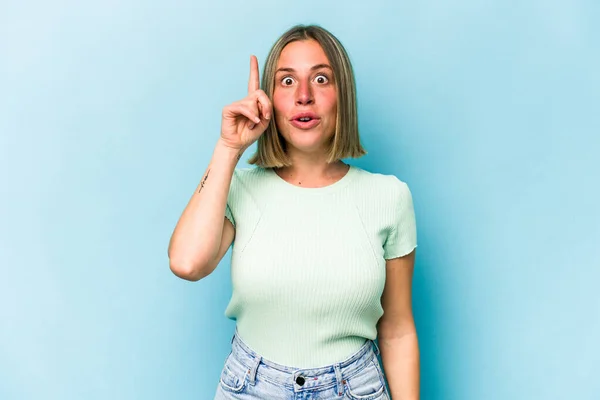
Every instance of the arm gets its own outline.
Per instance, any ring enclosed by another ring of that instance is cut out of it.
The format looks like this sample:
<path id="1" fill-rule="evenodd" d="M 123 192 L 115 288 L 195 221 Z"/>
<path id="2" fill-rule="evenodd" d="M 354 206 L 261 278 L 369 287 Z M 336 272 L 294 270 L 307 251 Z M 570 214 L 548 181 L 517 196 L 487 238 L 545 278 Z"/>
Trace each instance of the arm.
<path id="1" fill-rule="evenodd" d="M 393 400 L 419 400 L 419 351 L 417 335 L 412 312 L 411 299 L 412 295 L 411 290 L 415 256 L 415 249 L 409 254 L 402 257 L 386 260 L 386 281 L 382 298 L 382 305 L 384 313 L 377 325 L 379 343 L 384 370 L 390 389 Z"/>
<path id="2" fill-rule="evenodd" d="M 170 267 L 174 274 L 184 279 L 195 281 L 203 278 L 212 272 L 229 247 L 235 234 L 234 226 L 225 218 L 226 203 L 235 166 L 246 149 L 257 140 L 271 122 L 272 104 L 269 98 L 259 87 L 259 77 L 258 62 L 255 56 L 251 56 L 248 89 L 248 96 L 223 108 L 221 134 L 208 167 L 198 187 L 181 215 L 170 240 L 168 251 Z"/>
<path id="3" fill-rule="evenodd" d="M 194 281 L 201 279 L 211 273 L 215 266 L 215 260 L 220 259 L 227 250 L 233 238 L 233 227 L 229 221 L 225 219 L 225 209 L 229 190 L 234 170 L 243 151 L 226 146 L 219 140 L 216 146 L 210 163 L 202 179 L 183 212 L 174 230 L 169 243 L 168 253 L 171 269 L 174 274 L 184 279 Z M 222 239 L 224 234 L 229 240 L 222 246 Z"/>

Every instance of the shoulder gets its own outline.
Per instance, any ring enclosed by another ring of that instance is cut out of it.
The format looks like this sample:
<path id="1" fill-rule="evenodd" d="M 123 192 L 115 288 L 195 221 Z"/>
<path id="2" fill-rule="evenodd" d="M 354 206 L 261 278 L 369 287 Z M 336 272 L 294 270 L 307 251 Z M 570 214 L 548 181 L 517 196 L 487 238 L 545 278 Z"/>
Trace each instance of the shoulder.
<path id="1" fill-rule="evenodd" d="M 267 187 L 266 183 L 267 171 L 259 167 L 238 167 L 234 169 L 228 195 L 227 203 L 235 215 L 237 222 L 244 218 L 246 222 L 250 219 L 256 217 L 264 207 L 268 199 L 265 188 Z"/>
<path id="2" fill-rule="evenodd" d="M 259 167 L 247 167 L 241 168 L 239 167 L 234 170 L 232 178 L 232 185 L 238 185 L 240 184 L 245 185 L 252 184 L 256 184 L 263 180 L 267 175 L 268 171 L 266 169 Z"/>
<path id="3" fill-rule="evenodd" d="M 378 195 L 388 197 L 392 200 L 398 200 L 398 199 L 406 196 L 410 196 L 410 190 L 408 184 L 397 176 L 392 174 L 385 174 L 366 170 L 361 168 L 355 167 L 358 171 L 357 178 L 358 187 L 369 190 L 369 194 L 374 195 Z"/>
<path id="4" fill-rule="evenodd" d="M 265 174 L 266 173 L 266 169 L 259 167 L 236 167 L 234 171 L 234 176 L 238 179 L 252 179 L 253 177 L 257 177 Z"/>
<path id="5" fill-rule="evenodd" d="M 235 168 L 230 185 L 229 196 L 229 202 L 238 204 L 252 202 L 257 204 L 265 202 L 264 201 L 265 196 L 268 191 L 268 171 L 264 168 L 252 166 L 252 167 Z"/>

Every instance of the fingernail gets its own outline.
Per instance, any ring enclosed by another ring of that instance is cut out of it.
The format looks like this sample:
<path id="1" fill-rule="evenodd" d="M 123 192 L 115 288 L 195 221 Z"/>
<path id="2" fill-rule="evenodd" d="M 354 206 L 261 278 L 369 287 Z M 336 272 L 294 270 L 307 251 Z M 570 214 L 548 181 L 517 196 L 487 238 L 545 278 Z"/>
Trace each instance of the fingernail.
<path id="1" fill-rule="evenodd" d="M 266 113 L 265 117 L 266 119 L 270 119 L 271 117 L 270 113 Z"/>
<path id="2" fill-rule="evenodd" d="M 254 128 L 256 125 L 255 124 L 251 124 L 249 127 L 250 130 L 254 129 Z"/>
<path id="3" fill-rule="evenodd" d="M 257 117 L 253 120 L 257 123 L 260 123 L 260 118 Z"/>

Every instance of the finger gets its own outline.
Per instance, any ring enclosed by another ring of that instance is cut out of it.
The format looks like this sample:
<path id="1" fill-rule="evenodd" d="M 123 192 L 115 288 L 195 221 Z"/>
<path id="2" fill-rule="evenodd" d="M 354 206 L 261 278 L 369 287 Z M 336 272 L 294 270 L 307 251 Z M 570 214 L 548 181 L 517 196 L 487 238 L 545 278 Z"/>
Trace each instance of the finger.
<path id="1" fill-rule="evenodd" d="M 265 111 L 264 111 L 261 103 L 257 100 L 257 105 L 259 113 L 259 117 L 262 119 L 267 119 L 265 115 Z"/>
<path id="2" fill-rule="evenodd" d="M 259 90 L 258 92 L 257 99 L 261 113 L 261 116 L 268 120 L 269 119 L 271 118 L 272 112 L 272 107 L 271 102 L 267 95 L 263 91 Z"/>
<path id="3" fill-rule="evenodd" d="M 253 55 L 251 56 L 250 67 L 250 74 L 248 86 L 248 94 L 250 94 L 254 92 L 259 89 L 260 85 L 259 84 L 259 74 L 258 63 L 257 58 Z"/>
<path id="4" fill-rule="evenodd" d="M 227 116 L 235 118 L 241 115 L 245 116 L 249 120 L 256 123 L 260 123 L 260 119 L 258 114 L 258 110 L 241 103 L 236 103 L 227 107 L 226 112 Z"/>

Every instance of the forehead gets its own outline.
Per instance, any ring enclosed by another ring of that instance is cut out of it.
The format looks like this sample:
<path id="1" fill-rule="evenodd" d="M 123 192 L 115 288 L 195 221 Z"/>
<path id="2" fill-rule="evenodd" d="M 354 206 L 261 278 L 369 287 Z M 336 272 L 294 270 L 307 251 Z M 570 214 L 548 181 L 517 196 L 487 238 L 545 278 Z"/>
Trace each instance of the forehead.
<path id="1" fill-rule="evenodd" d="M 282 51 L 277 64 L 277 68 L 291 68 L 299 70 L 308 69 L 317 64 L 329 64 L 329 61 L 325 53 L 320 44 L 316 41 L 311 39 L 311 40 L 294 41 L 286 45 Z"/>

